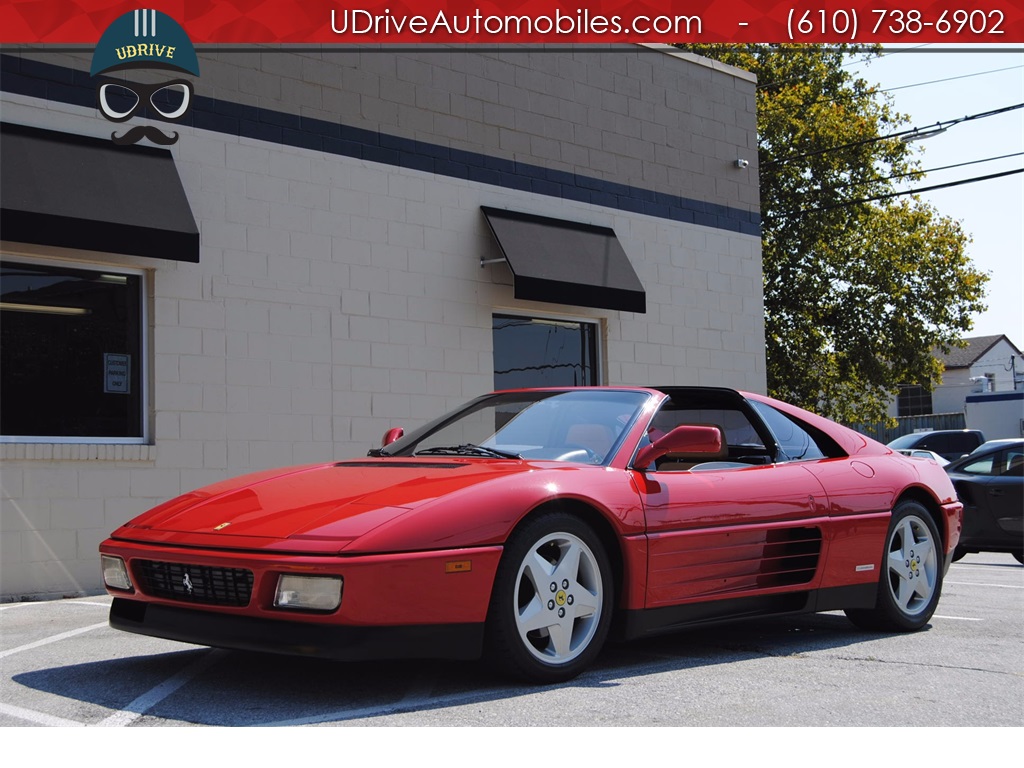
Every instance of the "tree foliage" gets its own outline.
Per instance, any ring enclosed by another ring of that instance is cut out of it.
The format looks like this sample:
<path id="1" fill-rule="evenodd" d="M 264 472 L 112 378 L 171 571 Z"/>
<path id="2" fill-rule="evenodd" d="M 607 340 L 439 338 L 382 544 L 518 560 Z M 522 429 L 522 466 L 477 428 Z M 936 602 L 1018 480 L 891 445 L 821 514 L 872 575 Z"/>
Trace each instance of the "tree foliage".
<path id="1" fill-rule="evenodd" d="M 850 51 L 844 47 L 693 45 L 683 48 L 757 74 L 757 116 L 762 223 L 768 387 L 772 395 L 849 423 L 885 419 L 886 407 L 903 383 L 930 385 L 942 376 L 932 348 L 950 350 L 971 326 L 971 315 L 984 309 L 983 296 L 988 276 L 977 271 L 965 253 L 968 240 L 959 224 L 916 197 L 889 196 L 922 174 L 918 147 L 891 136 L 906 131 L 907 117 L 896 113 L 885 94 L 844 70 Z"/>

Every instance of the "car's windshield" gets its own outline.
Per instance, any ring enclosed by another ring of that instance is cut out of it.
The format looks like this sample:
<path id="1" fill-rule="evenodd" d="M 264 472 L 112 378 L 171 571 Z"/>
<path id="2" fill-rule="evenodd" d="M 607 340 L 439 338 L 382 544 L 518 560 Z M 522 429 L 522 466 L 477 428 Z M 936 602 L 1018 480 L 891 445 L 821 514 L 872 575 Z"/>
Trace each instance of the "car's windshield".
<path id="1" fill-rule="evenodd" d="M 536 391 L 500 393 L 477 400 L 460 410 L 409 434 L 381 450 L 381 456 L 476 456 L 484 458 L 520 457 L 526 459 L 557 460 L 601 465 L 610 458 L 649 397 L 648 393 L 629 390 L 616 391 L 579 389 L 571 391 Z"/>

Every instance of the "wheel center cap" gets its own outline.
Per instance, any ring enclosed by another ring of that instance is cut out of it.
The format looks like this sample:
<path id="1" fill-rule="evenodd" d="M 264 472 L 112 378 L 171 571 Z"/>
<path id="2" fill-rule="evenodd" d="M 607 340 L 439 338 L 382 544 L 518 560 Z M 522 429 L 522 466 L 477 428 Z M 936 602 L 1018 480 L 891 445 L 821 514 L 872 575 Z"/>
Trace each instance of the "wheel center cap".
<path id="1" fill-rule="evenodd" d="M 555 596 L 555 601 L 557 605 L 561 606 L 565 605 L 566 601 L 566 592 L 563 590 L 559 590 Z"/>

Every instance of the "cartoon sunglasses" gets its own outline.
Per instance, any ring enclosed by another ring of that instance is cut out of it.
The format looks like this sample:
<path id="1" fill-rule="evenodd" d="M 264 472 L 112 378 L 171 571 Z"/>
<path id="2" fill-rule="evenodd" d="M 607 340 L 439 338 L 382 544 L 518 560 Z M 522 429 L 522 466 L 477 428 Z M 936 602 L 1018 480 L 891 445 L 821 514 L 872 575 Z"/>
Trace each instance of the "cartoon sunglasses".
<path id="1" fill-rule="evenodd" d="M 115 122 L 124 122 L 150 106 L 164 120 L 173 121 L 181 119 L 188 110 L 192 99 L 193 91 L 192 84 L 186 80 L 177 80 L 149 85 L 138 84 L 117 80 L 104 80 L 97 85 L 97 92 L 100 109 L 106 118 Z"/>

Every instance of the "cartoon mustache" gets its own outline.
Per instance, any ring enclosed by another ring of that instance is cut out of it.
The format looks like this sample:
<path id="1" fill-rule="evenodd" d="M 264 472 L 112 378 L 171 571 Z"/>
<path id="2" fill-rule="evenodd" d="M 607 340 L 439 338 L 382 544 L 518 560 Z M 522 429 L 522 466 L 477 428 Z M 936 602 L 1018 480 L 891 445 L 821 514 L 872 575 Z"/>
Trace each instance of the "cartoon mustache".
<path id="1" fill-rule="evenodd" d="M 145 137 L 155 144 L 166 145 L 172 145 L 178 141 L 179 135 L 176 131 L 171 135 L 167 135 L 154 126 L 133 126 L 120 137 L 113 133 L 111 134 L 111 138 L 114 143 L 120 145 L 127 145 L 136 143 Z"/>

